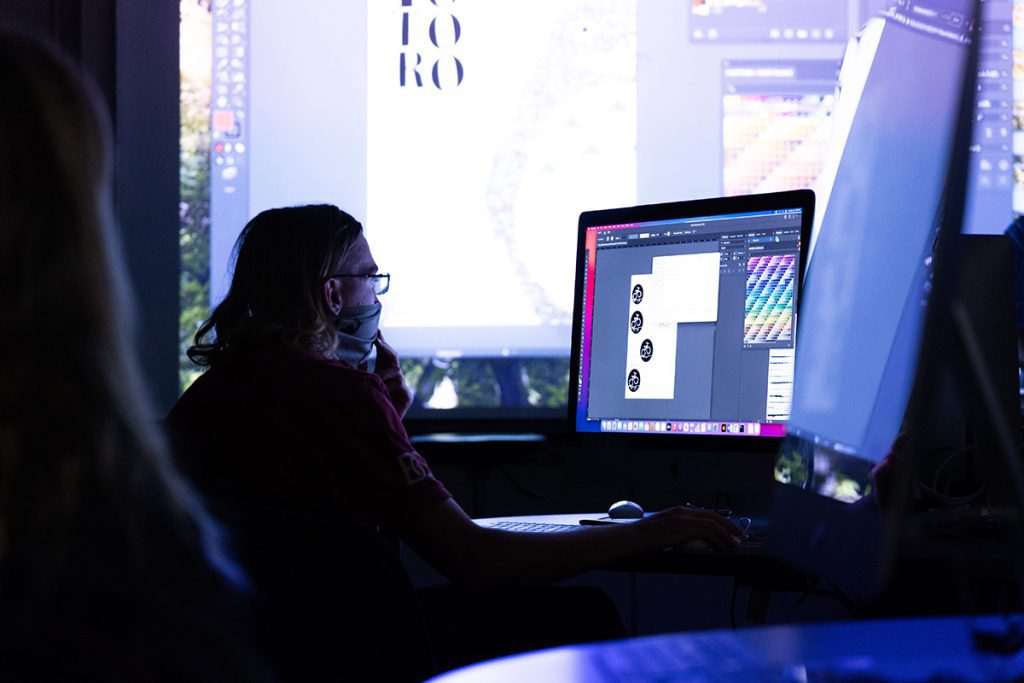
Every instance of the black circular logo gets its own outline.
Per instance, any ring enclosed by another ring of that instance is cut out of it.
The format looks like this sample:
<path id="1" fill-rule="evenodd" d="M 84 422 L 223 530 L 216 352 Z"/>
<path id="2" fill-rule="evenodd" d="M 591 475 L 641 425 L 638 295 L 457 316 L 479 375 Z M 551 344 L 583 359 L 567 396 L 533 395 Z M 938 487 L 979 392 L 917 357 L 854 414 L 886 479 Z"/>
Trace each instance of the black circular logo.
<path id="1" fill-rule="evenodd" d="M 629 373 L 627 380 L 627 387 L 631 392 L 635 392 L 639 389 L 640 383 L 640 374 L 637 369 L 632 369 Z"/>
<path id="2" fill-rule="evenodd" d="M 639 311 L 635 311 L 632 315 L 630 319 L 630 329 L 634 334 L 638 333 L 642 330 L 643 326 L 643 316 Z"/>
<path id="3" fill-rule="evenodd" d="M 653 355 L 653 342 L 649 339 L 645 339 L 642 343 L 640 349 L 640 356 L 642 361 L 647 362 L 650 360 Z"/>
<path id="4" fill-rule="evenodd" d="M 633 303 L 637 305 L 641 303 L 644 296 L 644 292 L 643 288 L 640 284 L 636 284 L 632 289 L 631 297 Z"/>

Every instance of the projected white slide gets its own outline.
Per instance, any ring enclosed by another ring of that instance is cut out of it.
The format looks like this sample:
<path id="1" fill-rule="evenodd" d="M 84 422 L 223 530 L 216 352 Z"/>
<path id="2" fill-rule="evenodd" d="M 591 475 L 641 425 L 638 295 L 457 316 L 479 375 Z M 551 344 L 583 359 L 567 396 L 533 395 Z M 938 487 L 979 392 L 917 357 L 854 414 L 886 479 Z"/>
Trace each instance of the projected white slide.
<path id="1" fill-rule="evenodd" d="M 676 356 L 679 324 L 717 321 L 720 252 L 659 257 L 652 258 L 652 274 L 636 274 L 631 277 L 625 392 L 625 399 L 673 399 L 675 394 Z"/>
<path id="2" fill-rule="evenodd" d="M 366 226 L 379 265 L 395 274 L 382 321 L 391 342 L 408 353 L 425 344 L 427 352 L 448 349 L 473 348 L 473 338 L 498 329 L 513 352 L 550 351 L 566 346 L 571 316 L 576 223 L 582 207 L 628 205 L 636 201 L 636 3 L 608 3 L 598 12 L 585 0 L 518 0 L 513 11 L 499 11 L 490 3 L 412 3 L 405 9 L 398 3 L 369 3 Z M 408 45 L 400 45 L 396 38 L 406 35 Z"/>

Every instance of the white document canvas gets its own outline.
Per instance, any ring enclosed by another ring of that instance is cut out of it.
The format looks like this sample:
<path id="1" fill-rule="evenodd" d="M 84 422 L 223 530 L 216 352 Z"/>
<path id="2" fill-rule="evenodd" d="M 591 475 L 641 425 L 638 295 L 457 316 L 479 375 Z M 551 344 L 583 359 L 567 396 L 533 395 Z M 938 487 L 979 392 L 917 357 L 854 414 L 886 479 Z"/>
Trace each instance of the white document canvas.
<path id="1" fill-rule="evenodd" d="M 652 273 L 661 277 L 661 288 L 660 299 L 663 319 L 678 323 L 709 322 L 717 322 L 720 261 L 720 253 L 716 252 L 655 257 L 652 260 Z"/>

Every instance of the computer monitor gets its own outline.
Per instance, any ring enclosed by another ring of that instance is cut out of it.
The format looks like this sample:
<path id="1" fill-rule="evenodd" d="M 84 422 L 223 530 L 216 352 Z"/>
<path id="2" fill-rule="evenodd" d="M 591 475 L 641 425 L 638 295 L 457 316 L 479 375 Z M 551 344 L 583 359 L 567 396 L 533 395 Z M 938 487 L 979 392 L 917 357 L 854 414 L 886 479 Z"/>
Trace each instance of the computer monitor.
<path id="1" fill-rule="evenodd" d="M 646 447 L 666 446 L 675 449 L 726 442 L 736 450 L 756 443 L 776 447 L 789 418 L 801 277 L 805 264 L 814 209 L 814 194 L 806 189 L 786 192 L 660 204 L 584 212 L 580 215 L 570 373 L 570 432 L 580 434 L 599 434 L 635 440 Z"/>
<path id="2" fill-rule="evenodd" d="M 950 243 L 962 226 L 977 56 L 972 44 L 978 7 L 973 0 L 903 0 L 863 29 L 843 68 L 857 84 L 837 104 L 850 125 L 812 256 L 802 303 L 791 420 L 776 464 L 776 478 L 784 484 L 775 494 L 772 537 L 777 550 L 791 562 L 829 580 L 851 595 L 866 597 L 880 585 L 882 520 L 874 503 L 861 500 L 872 490 L 871 470 L 890 452 L 903 424 L 918 373 L 922 349 L 928 306 L 948 306 L 951 298 L 929 296 L 934 288 L 947 288 L 950 270 L 933 272 L 936 243 Z M 946 249 L 947 261 L 957 255 Z"/>

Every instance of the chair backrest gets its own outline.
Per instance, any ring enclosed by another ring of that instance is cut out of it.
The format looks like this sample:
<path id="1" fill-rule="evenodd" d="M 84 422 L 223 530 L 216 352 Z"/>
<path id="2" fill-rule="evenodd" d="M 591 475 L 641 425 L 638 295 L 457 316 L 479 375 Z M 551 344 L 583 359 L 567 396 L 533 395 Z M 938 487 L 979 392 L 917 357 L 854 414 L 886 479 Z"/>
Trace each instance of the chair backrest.
<path id="1" fill-rule="evenodd" d="M 211 505 L 232 533 L 231 546 L 247 570 L 255 588 L 251 631 L 260 649 L 285 680 L 353 680 L 420 681 L 436 672 L 424 621 L 414 589 L 396 551 L 370 525 L 358 521 L 325 518 L 279 508 L 264 507 L 257 504 L 218 504 Z"/>

